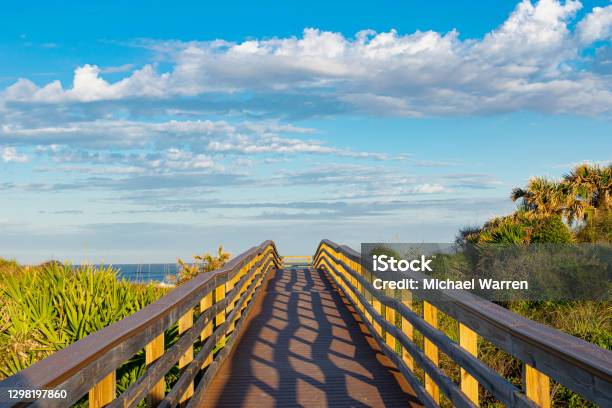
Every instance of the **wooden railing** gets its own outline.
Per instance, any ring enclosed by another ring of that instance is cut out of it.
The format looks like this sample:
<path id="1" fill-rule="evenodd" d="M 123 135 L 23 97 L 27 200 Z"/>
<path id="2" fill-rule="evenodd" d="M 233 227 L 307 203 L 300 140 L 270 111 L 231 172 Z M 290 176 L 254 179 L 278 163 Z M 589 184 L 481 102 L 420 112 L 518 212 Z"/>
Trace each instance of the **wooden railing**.
<path id="1" fill-rule="evenodd" d="M 281 261 L 273 242 L 267 241 L 234 258 L 219 270 L 201 274 L 172 291 L 167 295 L 130 316 L 107 327 L 57 352 L 0 383 L 0 406 L 19 406 L 68 407 L 88 394 L 89 407 L 131 407 L 146 399 L 148 406 L 174 407 L 178 405 L 191 407 L 197 406 L 212 378 L 231 349 L 246 315 L 253 304 L 253 299 L 269 271 L 280 266 Z M 146 372 L 120 395 L 116 395 L 115 371 L 125 362 L 144 348 L 146 359 Z M 66 398 L 33 398 L 9 399 L 8 390 L 65 390 Z M 168 349 L 164 348 L 164 332 L 178 323 L 179 340 Z M 181 374 L 170 391 L 166 393 L 165 374 L 177 364 Z M 202 347 L 194 358 L 193 345 L 199 341 Z M 199 382 L 194 383 L 198 374 Z"/>
<path id="2" fill-rule="evenodd" d="M 371 275 L 361 267 L 359 253 L 346 246 L 341 246 L 325 239 L 320 243 L 314 258 L 314 267 L 325 271 L 354 307 L 387 357 L 393 361 L 425 406 L 435 407 L 440 405 L 440 390 L 456 407 L 474 407 L 479 405 L 479 384 L 503 404 L 510 407 L 550 407 L 550 378 L 600 406 L 612 407 L 612 353 L 587 342 L 522 317 L 502 307 L 463 291 L 421 291 L 417 294 L 423 303 L 423 317 L 413 311 L 413 302 L 409 296 L 406 300 L 397 299 L 390 293 L 374 289 Z M 478 358 L 478 340 L 479 336 L 523 362 L 524 390 L 519 389 Z M 438 309 L 459 323 L 459 342 L 455 342 L 438 329 Z M 439 352 L 444 353 L 462 368 L 459 385 L 439 368 Z M 420 332 L 424 338 L 423 349 L 415 344 L 413 330 Z M 414 368 L 415 362 L 424 372 L 424 381 L 419 380 Z M 401 328 L 396 322 L 396 314 L 401 315 Z M 425 276 L 415 273 L 417 280 Z"/>

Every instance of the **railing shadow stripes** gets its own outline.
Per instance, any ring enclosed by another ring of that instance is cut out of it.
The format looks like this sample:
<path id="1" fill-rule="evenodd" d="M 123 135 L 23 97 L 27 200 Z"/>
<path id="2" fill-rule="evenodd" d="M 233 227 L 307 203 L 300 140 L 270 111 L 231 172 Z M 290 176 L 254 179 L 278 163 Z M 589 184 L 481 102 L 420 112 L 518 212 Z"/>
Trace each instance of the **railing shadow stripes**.
<path id="1" fill-rule="evenodd" d="M 360 264 L 360 254 L 348 247 L 324 239 L 317 248 L 313 266 L 326 271 L 358 312 L 385 354 L 393 361 L 425 405 L 433 407 L 439 406 L 439 389 L 443 392 L 456 407 L 473 407 L 478 405 L 478 383 L 492 393 L 497 400 L 510 407 L 550 406 L 549 377 L 584 397 L 600 406 L 612 406 L 612 353 L 582 340 L 517 315 L 493 303 L 461 291 L 422 291 L 418 293 L 424 304 L 424 316 L 420 317 L 411 308 L 411 301 L 404 302 L 375 289 L 372 284 L 372 277 Z M 524 393 L 476 357 L 478 335 L 524 362 Z M 436 327 L 438 308 L 460 324 L 460 343 L 454 342 Z M 441 350 L 461 367 L 461 381 L 458 385 L 438 368 L 438 354 Z M 412 328 L 424 335 L 424 350 L 418 347 L 412 340 Z M 425 371 L 425 385 L 418 379 L 413 369 L 414 361 Z M 402 316 L 402 328 L 396 325 L 395 312 Z M 425 275 L 413 272 L 415 278 L 422 279 Z M 402 347 L 402 353 L 396 353 L 396 346 Z"/>
<path id="2" fill-rule="evenodd" d="M 231 259 L 222 269 L 198 275 L 160 299 L 128 317 L 82 339 L 8 378 L 0 383 L 0 407 L 35 406 L 64 408 L 73 404 L 88 393 L 89 407 L 133 407 L 146 398 L 148 406 L 174 407 L 179 406 L 196 406 L 212 377 L 231 349 L 244 320 L 269 271 L 282 265 L 273 241 L 267 241 Z M 147 365 L 145 373 L 116 398 L 115 370 L 144 348 Z M 67 398 L 9 399 L 7 389 L 36 390 L 66 390 Z M 180 378 L 165 396 L 164 375 L 179 362 Z M 164 351 L 164 332 L 178 323 L 180 337 L 173 346 Z M 203 344 L 197 356 L 193 357 L 193 345 L 199 339 Z M 194 390 L 194 381 L 199 373 L 203 374 Z M 194 310 L 199 312 L 197 320 L 193 322 Z"/>

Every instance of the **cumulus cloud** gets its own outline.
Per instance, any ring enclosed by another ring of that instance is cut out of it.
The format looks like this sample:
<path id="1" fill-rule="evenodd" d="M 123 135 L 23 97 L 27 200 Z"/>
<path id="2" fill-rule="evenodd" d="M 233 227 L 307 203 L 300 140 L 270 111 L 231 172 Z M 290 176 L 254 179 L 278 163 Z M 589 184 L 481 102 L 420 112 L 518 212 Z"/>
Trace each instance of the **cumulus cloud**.
<path id="1" fill-rule="evenodd" d="M 4 147 L 0 149 L 0 158 L 5 162 L 9 162 L 24 163 L 29 160 L 27 155 L 23 154 L 19 154 L 14 147 Z"/>
<path id="2" fill-rule="evenodd" d="M 38 87 L 31 81 L 27 79 L 20 79 L 14 84 L 5 89 L 4 98 L 9 101 L 22 102 L 43 102 L 47 103 L 70 102 L 88 102 L 100 100 L 111 100 L 132 97 L 161 97 L 166 94 L 168 74 L 157 74 L 151 65 L 146 65 L 141 69 L 134 71 L 130 76 L 112 84 L 100 77 L 101 69 L 95 65 L 86 64 L 75 69 L 72 88 L 64 89 L 60 81 L 56 80 L 42 87 Z"/>
<path id="3" fill-rule="evenodd" d="M 360 31 L 352 38 L 339 33 L 307 28 L 300 37 L 256 39 L 239 42 L 219 40 L 204 42 L 148 42 L 147 46 L 170 58 L 171 69 L 161 73 L 153 64 L 146 65 L 114 83 L 104 80 L 99 66 L 88 64 L 75 69 L 72 87 L 66 89 L 58 80 L 40 87 L 24 78 L 6 89 L 2 96 L 4 103 L 85 103 L 143 98 L 154 101 L 221 93 L 234 100 L 244 99 L 244 94 L 279 93 L 317 94 L 345 106 L 348 111 L 405 116 L 436 116 L 528 110 L 557 113 L 568 112 L 587 114 L 609 113 L 612 105 L 612 88 L 608 79 L 592 72 L 574 67 L 587 56 L 583 52 L 595 42 L 610 38 L 612 6 L 595 8 L 578 22 L 575 31 L 571 30 L 581 3 L 576 1 L 541 0 L 535 4 L 528 0 L 522 0 L 503 24 L 480 39 L 461 39 L 457 31 L 442 33 L 430 31 L 401 34 L 394 30 L 378 33 L 371 30 Z M 283 111 L 279 105 L 267 108 Z"/>
<path id="4" fill-rule="evenodd" d="M 577 28 L 578 37 L 583 44 L 590 44 L 597 41 L 608 40 L 612 39 L 612 5 L 605 7 L 596 7 L 578 23 Z"/>

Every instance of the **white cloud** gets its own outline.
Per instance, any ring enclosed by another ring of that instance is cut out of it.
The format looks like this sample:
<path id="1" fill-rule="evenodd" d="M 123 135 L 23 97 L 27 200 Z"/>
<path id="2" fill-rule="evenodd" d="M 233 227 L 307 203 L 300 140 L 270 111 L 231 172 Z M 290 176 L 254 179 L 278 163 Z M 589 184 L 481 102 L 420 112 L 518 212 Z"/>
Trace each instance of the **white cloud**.
<path id="1" fill-rule="evenodd" d="M 5 98 L 10 101 L 54 103 L 71 102 L 89 102 L 101 100 L 113 100 L 125 98 L 146 97 L 161 97 L 166 95 L 168 88 L 167 84 L 168 74 L 158 74 L 151 65 L 146 65 L 142 68 L 133 72 L 130 76 L 111 84 L 99 76 L 101 71 L 98 66 L 87 64 L 75 69 L 74 74 L 72 88 L 64 89 L 60 81 L 56 80 L 40 88 L 27 79 L 21 79 L 5 90 Z"/>
<path id="2" fill-rule="evenodd" d="M 150 144 L 173 144 L 177 143 L 192 144 L 194 148 L 214 139 L 245 140 L 259 136 L 269 138 L 271 142 L 275 140 L 282 140 L 279 135 L 286 133 L 310 133 L 311 129 L 279 124 L 272 122 L 251 123 L 247 122 L 233 124 L 222 120 L 217 121 L 205 120 L 182 121 L 172 120 L 161 122 L 147 122 L 124 120 L 105 119 L 101 120 L 73 122 L 60 125 L 36 127 L 6 124 L 0 126 L 0 139 L 23 144 L 55 145 L 64 144 L 95 147 L 106 149 L 114 147 L 133 147 L 146 146 Z M 307 144 L 315 142 L 303 142 Z"/>
<path id="3" fill-rule="evenodd" d="M 172 69 L 161 73 L 152 65 L 147 65 L 112 84 L 101 77 L 101 69 L 94 65 L 85 65 L 76 69 L 72 87 L 65 89 L 58 80 L 41 87 L 24 78 L 6 89 L 1 97 L 5 102 L 44 103 L 71 103 L 146 98 L 157 101 L 214 93 L 226 94 L 232 101 L 241 100 L 242 93 L 259 94 L 290 92 L 311 96 L 313 90 L 320 96 L 341 105 L 344 111 L 405 116 L 436 116 L 528 110 L 556 113 L 569 112 L 589 115 L 610 113 L 612 105 L 612 86 L 607 78 L 574 66 L 587 56 L 581 52 L 595 41 L 610 38 L 612 7 L 596 8 L 577 24 L 576 32 L 569 30 L 582 3 L 574 1 L 541 0 L 534 4 L 528 0 L 522 0 L 503 24 L 480 39 L 461 39 L 456 31 L 441 33 L 430 31 L 401 34 L 394 30 L 379 33 L 363 29 L 353 39 L 337 33 L 310 28 L 303 31 L 303 36 L 234 42 L 219 40 L 204 42 L 146 42 L 147 46 L 169 57 Z M 271 103 L 267 108 L 283 111 L 283 104 Z"/>
<path id="4" fill-rule="evenodd" d="M 596 7 L 582 20 L 577 24 L 577 33 L 579 38 L 582 43 L 589 44 L 598 41 L 612 39 L 612 5 L 605 7 Z"/>
<path id="5" fill-rule="evenodd" d="M 166 122 L 150 123 L 122 120 L 97 120 L 88 122 L 78 122 L 55 126 L 29 128 L 20 126 L 4 125 L 0 126 L 0 138 L 7 141 L 24 145 L 37 145 L 37 151 L 51 156 L 54 160 L 64 162 L 82 161 L 97 162 L 101 161 L 116 162 L 121 154 L 108 154 L 100 153 L 113 149 L 132 149 L 150 151 L 165 150 L 165 157 L 147 158 L 143 160 L 174 168 L 207 168 L 212 167 L 210 156 L 231 154 L 246 155 L 290 155 L 301 154 L 334 155 L 341 157 L 367 159 L 383 161 L 394 160 L 408 160 L 410 156 L 402 154 L 391 154 L 353 150 L 326 145 L 322 140 L 290 137 L 290 134 L 311 134 L 313 129 L 272 122 L 254 122 L 232 123 L 206 120 L 188 121 L 171 120 Z M 125 156 L 126 165 L 134 160 L 135 155 Z"/>
<path id="6" fill-rule="evenodd" d="M 28 156 L 24 154 L 19 154 L 14 147 L 5 147 L 0 150 L 0 158 L 5 162 L 9 162 L 24 163 L 29 160 Z"/>
<path id="7" fill-rule="evenodd" d="M 426 183 L 424 184 L 418 185 L 413 188 L 414 193 L 427 194 L 433 194 L 438 193 L 447 192 L 447 189 L 442 185 L 437 183 L 433 184 Z"/>

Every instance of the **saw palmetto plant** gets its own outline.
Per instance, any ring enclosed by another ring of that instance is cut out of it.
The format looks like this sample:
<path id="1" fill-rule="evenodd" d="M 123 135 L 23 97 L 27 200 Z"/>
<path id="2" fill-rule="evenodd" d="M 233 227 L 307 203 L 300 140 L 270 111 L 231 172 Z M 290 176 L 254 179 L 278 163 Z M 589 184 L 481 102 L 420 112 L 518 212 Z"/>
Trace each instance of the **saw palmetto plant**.
<path id="1" fill-rule="evenodd" d="M 88 335 L 126 317 L 163 296 L 169 290 L 152 285 L 136 284 L 117 278 L 117 271 L 110 267 L 81 266 L 77 267 L 52 262 L 36 267 L 23 267 L 9 261 L 2 261 L 0 265 L 0 338 L 0 379 L 9 376 Z M 118 371 L 118 388 L 124 388 L 142 372 L 144 365 L 144 356 L 137 355 Z"/>

